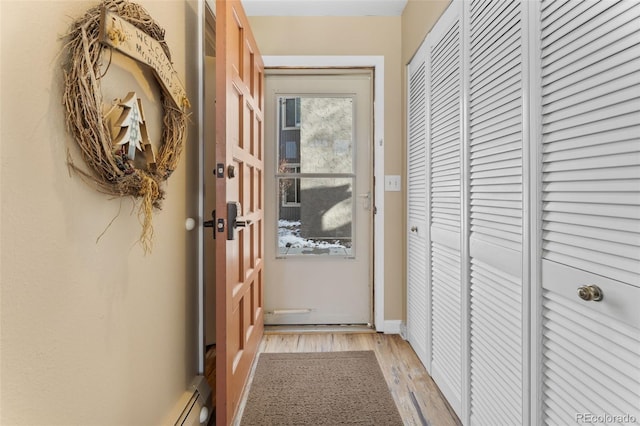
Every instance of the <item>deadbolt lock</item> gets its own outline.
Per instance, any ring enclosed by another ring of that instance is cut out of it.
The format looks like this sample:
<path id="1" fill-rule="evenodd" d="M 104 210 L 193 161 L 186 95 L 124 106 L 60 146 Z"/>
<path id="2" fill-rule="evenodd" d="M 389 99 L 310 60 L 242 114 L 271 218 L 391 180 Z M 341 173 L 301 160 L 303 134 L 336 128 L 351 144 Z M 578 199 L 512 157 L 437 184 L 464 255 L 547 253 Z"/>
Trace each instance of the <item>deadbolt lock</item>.
<path id="1" fill-rule="evenodd" d="M 578 288 L 578 295 L 582 300 L 589 301 L 600 301 L 603 299 L 603 295 L 602 291 L 598 286 L 594 285 L 590 285 L 586 286 L 582 286 Z"/>
<path id="2" fill-rule="evenodd" d="M 224 174 L 225 170 L 224 163 L 218 163 L 216 166 L 215 174 L 217 178 L 224 178 Z"/>

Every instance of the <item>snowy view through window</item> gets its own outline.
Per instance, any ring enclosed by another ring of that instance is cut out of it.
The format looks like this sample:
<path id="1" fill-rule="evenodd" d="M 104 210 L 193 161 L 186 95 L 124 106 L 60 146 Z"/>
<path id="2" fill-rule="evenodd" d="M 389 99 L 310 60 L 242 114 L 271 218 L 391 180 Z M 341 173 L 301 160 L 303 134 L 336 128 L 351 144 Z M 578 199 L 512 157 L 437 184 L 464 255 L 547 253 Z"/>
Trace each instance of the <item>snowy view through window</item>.
<path id="1" fill-rule="evenodd" d="M 349 242 L 342 243 L 338 240 L 330 241 L 315 241 L 310 239 L 306 239 L 300 236 L 301 221 L 297 221 L 279 220 L 278 225 L 278 244 L 280 253 L 285 255 L 290 254 L 322 254 L 351 255 L 352 251 Z"/>
<path id="2" fill-rule="evenodd" d="M 354 106 L 352 97 L 303 96 L 305 97 L 280 97 L 278 157 L 276 176 L 279 195 L 278 220 L 278 251 L 280 256 L 305 255 L 318 255 L 353 256 L 353 222 L 355 175 L 354 171 L 353 124 L 353 114 Z"/>

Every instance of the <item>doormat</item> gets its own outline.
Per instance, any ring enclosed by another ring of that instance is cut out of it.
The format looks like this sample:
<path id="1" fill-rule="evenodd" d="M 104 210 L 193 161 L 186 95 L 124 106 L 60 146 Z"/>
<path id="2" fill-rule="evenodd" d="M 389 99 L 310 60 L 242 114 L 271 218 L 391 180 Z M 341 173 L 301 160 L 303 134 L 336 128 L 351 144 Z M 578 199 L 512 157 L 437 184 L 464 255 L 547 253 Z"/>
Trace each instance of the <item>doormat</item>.
<path id="1" fill-rule="evenodd" d="M 403 423 L 373 351 L 351 351 L 345 352 L 287 353 L 260 353 L 241 422 L 242 426 L 263 425 L 339 425 L 343 424 L 362 425 L 402 425 Z"/>

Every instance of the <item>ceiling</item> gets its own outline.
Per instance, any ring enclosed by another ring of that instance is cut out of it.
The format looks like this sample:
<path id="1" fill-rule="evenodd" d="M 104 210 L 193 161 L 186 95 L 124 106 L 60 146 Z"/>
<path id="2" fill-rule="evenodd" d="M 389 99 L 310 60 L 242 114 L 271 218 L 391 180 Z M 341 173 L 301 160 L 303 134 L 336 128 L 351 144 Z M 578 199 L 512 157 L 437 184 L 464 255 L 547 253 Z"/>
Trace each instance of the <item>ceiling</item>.
<path id="1" fill-rule="evenodd" d="M 247 16 L 400 16 L 408 0 L 241 0 Z"/>

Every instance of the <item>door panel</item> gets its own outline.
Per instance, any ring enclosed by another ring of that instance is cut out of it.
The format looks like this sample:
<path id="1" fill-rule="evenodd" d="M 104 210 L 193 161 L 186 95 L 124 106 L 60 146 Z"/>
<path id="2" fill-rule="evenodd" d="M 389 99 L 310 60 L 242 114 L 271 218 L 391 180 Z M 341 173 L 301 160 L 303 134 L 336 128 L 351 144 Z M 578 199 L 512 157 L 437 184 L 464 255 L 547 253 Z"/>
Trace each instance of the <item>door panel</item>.
<path id="1" fill-rule="evenodd" d="M 524 111 L 523 38 L 522 23 L 525 19 L 524 2 L 515 0 L 488 3 L 481 0 L 473 0 L 467 3 L 470 21 L 469 106 L 470 236 L 469 241 L 470 263 L 470 420 L 470 424 L 526 424 L 525 386 L 526 356 L 523 347 L 526 337 L 523 331 L 524 318 L 523 273 L 523 181 Z"/>
<path id="2" fill-rule="evenodd" d="M 428 154 L 430 235 L 431 335 L 431 374 L 457 414 L 462 416 L 462 346 L 463 342 L 462 313 L 461 212 L 462 118 L 462 91 L 461 2 L 453 2 L 431 32 L 428 44 L 428 80 L 429 94 L 428 119 L 429 149 Z"/>
<path id="3" fill-rule="evenodd" d="M 372 108 L 372 76 L 368 70 L 342 71 L 338 74 L 308 75 L 293 72 L 281 74 L 276 70 L 266 78 L 268 149 L 265 156 L 268 169 L 265 177 L 267 200 L 266 221 L 267 225 L 266 244 L 274 252 L 267 258 L 269 288 L 265 295 L 265 321 L 269 324 L 366 324 L 372 322 L 372 198 L 371 154 Z"/>
<path id="4" fill-rule="evenodd" d="M 640 256 L 640 74 L 637 64 L 640 59 L 639 29 L 640 5 L 636 2 L 562 2 L 545 0 L 540 3 L 541 105 L 541 190 L 542 351 L 542 421 L 552 424 L 586 423 L 637 423 L 640 419 Z M 597 286 L 603 297 L 590 300 L 584 286 Z"/>
<path id="5" fill-rule="evenodd" d="M 427 190 L 428 186 L 427 165 L 427 82 L 426 51 L 422 46 L 407 67 L 408 77 L 408 127 L 407 178 L 408 182 L 407 203 L 407 226 L 409 231 L 407 237 L 407 339 L 426 368 L 430 371 L 430 343 L 429 326 L 430 308 L 428 294 L 428 244 L 429 238 L 427 224 L 429 223 Z"/>
<path id="6" fill-rule="evenodd" d="M 224 425 L 232 422 L 263 332 L 263 250 L 262 169 L 262 124 L 263 99 L 262 92 L 263 64 L 240 2 L 219 0 L 216 4 L 216 44 L 217 64 L 216 87 L 216 159 L 217 165 L 216 206 L 217 218 L 216 247 L 216 337 L 217 343 L 216 372 L 217 424 Z M 235 222 L 227 215 L 229 203 L 238 203 L 238 216 Z M 220 219 L 225 229 L 220 229 Z"/>

